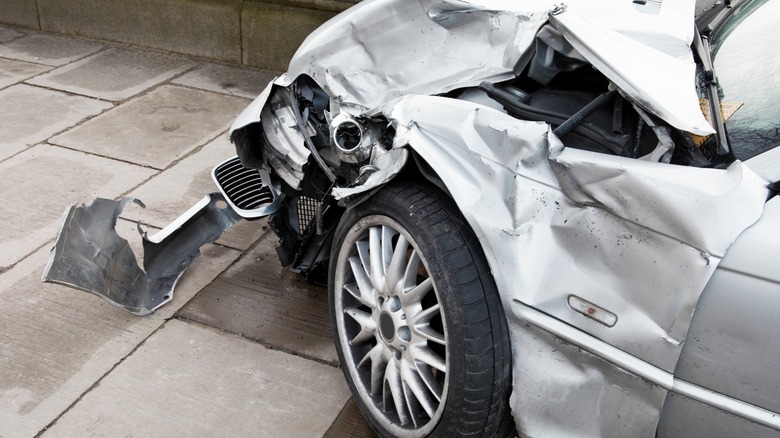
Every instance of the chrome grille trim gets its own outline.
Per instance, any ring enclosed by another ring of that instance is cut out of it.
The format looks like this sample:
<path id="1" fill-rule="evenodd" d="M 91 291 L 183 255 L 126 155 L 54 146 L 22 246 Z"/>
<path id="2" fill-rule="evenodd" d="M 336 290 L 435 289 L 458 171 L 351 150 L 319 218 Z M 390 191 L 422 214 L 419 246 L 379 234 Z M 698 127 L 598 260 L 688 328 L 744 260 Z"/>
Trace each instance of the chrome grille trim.
<path id="1" fill-rule="evenodd" d="M 244 167 L 237 156 L 221 163 L 212 170 L 212 177 L 231 208 L 242 217 L 248 219 L 255 219 L 269 215 L 278 210 L 280 203 L 279 191 L 270 183 L 270 177 L 266 171 Z"/>

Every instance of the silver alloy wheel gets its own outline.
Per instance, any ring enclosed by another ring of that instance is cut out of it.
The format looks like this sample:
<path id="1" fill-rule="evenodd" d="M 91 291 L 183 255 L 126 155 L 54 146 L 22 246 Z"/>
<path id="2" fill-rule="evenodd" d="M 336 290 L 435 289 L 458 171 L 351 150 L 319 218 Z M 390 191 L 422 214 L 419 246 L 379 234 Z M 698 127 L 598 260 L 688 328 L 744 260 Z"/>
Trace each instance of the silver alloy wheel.
<path id="1" fill-rule="evenodd" d="M 399 223 L 385 216 L 374 215 L 362 218 L 350 228 L 339 250 L 335 268 L 334 305 L 338 341 L 344 353 L 345 366 L 352 378 L 358 393 L 375 418 L 380 420 L 385 428 L 396 436 L 424 436 L 431 432 L 441 418 L 447 396 L 449 363 L 447 355 L 447 329 L 434 282 L 428 273 L 428 265 L 414 240 Z"/>

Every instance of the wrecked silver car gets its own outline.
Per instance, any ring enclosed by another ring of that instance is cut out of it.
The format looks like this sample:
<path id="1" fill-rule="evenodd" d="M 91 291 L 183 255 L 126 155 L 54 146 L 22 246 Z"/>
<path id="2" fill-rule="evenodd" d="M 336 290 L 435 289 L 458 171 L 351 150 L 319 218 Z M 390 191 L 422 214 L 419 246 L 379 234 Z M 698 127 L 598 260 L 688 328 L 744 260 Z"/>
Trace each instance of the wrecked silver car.
<path id="1" fill-rule="evenodd" d="M 173 285 L 204 242 L 213 240 L 235 220 L 265 217 L 279 237 L 279 261 L 313 282 L 328 285 L 333 332 L 342 368 L 355 399 L 371 427 L 382 436 L 694 436 L 780 436 L 780 319 L 774 313 L 780 306 L 780 199 L 777 195 L 780 166 L 778 111 L 780 53 L 773 33 L 780 22 L 780 2 L 621 0 L 552 2 L 524 0 L 372 0 L 358 4 L 319 28 L 301 45 L 285 74 L 275 79 L 237 119 L 230 130 L 238 156 L 215 167 L 214 178 L 230 208 L 219 208 L 220 194 L 206 199 L 157 239 L 146 269 L 124 278 L 104 261 L 96 277 L 79 280 L 68 253 L 77 250 L 92 211 L 85 207 L 65 219 L 47 274 L 51 280 L 86 289 L 141 315 L 170 299 Z M 105 206 L 109 224 L 123 207 L 121 202 Z M 192 232 L 197 225 L 214 233 Z"/>

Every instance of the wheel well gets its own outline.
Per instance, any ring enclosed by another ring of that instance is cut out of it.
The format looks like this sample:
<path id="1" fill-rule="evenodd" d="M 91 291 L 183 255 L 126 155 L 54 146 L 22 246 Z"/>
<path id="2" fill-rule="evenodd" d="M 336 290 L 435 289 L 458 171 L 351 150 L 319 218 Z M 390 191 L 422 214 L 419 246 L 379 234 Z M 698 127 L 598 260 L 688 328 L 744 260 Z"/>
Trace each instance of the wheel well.
<path id="1" fill-rule="evenodd" d="M 321 225 L 318 232 L 313 229 L 305 230 L 295 225 L 300 221 L 299 203 L 315 201 L 302 193 L 290 192 L 284 208 L 270 217 L 269 224 L 280 239 L 280 245 L 276 248 L 281 263 L 311 282 L 320 285 L 324 285 L 324 269 L 328 265 L 332 234 L 348 209 L 352 209 L 369 200 L 385 186 L 405 182 L 415 182 L 433 186 L 454 202 L 453 197 L 442 180 L 431 166 L 418 154 L 409 148 L 412 158 L 393 179 L 382 185 L 371 190 L 337 202 L 331 198 L 329 202 L 324 198 L 319 201 L 331 206 L 322 210 L 328 213 L 318 220 Z"/>
<path id="2" fill-rule="evenodd" d="M 418 154 L 410 148 L 413 159 L 406 167 L 403 171 L 407 171 L 411 174 L 417 176 L 418 180 L 425 180 L 438 188 L 450 198 L 453 199 L 453 197 L 446 186 L 443 181 L 431 166 Z"/>

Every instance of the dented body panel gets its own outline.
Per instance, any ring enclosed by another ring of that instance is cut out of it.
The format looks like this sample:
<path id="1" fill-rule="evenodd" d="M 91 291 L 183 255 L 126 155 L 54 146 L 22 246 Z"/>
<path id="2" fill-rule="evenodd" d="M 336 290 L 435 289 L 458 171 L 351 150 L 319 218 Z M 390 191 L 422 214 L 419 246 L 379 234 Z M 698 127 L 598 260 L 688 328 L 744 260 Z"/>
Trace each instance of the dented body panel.
<path id="1" fill-rule="evenodd" d="M 551 15 L 560 1 L 430 1 L 374 0 L 360 3 L 313 32 L 302 44 L 291 61 L 288 71 L 273 82 L 278 86 L 288 86 L 299 75 L 309 75 L 333 98 L 369 112 L 388 102 L 410 94 L 432 95 L 476 85 L 484 81 L 498 82 L 516 76 L 526 65 L 538 31 L 549 19 L 576 49 L 636 101 L 680 129 L 702 135 L 714 133 L 701 113 L 695 89 L 695 66 L 690 49 L 693 32 L 692 22 L 694 1 L 687 0 L 664 6 L 657 14 L 643 12 L 638 5 L 620 1 L 591 2 L 584 0 L 569 2 L 557 13 Z M 259 119 L 260 111 L 270 91 L 266 90 L 239 117 L 232 126 L 231 132 Z"/>
<path id="2" fill-rule="evenodd" d="M 655 429 L 667 391 L 673 388 L 673 376 L 698 298 L 730 244 L 762 215 L 767 183 L 739 161 L 724 170 L 686 168 L 564 148 L 543 124 L 520 121 L 487 108 L 461 102 L 451 104 L 443 112 L 438 97 L 409 97 L 396 104 L 390 115 L 404 127 L 397 135 L 436 169 L 481 241 L 503 299 L 515 347 L 513 409 L 519 431 L 530 436 L 642 436 Z M 529 320 L 527 309 L 542 318 L 532 321 L 537 327 L 560 320 L 600 341 L 587 353 L 577 342 L 564 354 L 560 343 L 526 328 Z M 576 311 L 568 300 L 573 294 L 616 315 L 616 323 L 609 327 Z M 643 363 L 647 376 L 629 376 L 616 358 L 603 360 L 612 346 Z M 612 423 L 599 416 L 610 406 L 619 406 L 620 418 L 632 417 L 633 430 L 615 416 Z M 600 372 L 574 373 L 587 362 Z M 566 389 L 566 397 L 538 397 Z M 550 412 L 562 413 L 550 422 Z M 586 400 L 601 400 L 598 404 L 586 404 Z M 620 391 L 603 392 L 617 385 Z"/>
<path id="3" fill-rule="evenodd" d="M 446 111 L 432 111 L 441 105 L 438 97 L 410 97 L 395 106 L 391 116 L 409 131 L 399 129 L 398 138 L 419 153 L 439 174 L 481 240 L 498 285 L 508 300 L 517 300 L 555 316 L 665 370 L 672 373 L 697 299 L 725 251 L 741 232 L 760 218 L 767 193 L 766 183 L 738 161 L 726 170 L 685 168 L 563 148 L 549 132 L 546 125 L 520 121 L 499 112 L 462 102 L 449 104 Z M 608 327 L 572 311 L 566 299 L 571 293 L 618 314 L 616 326 Z M 701 229 L 704 222 L 719 230 L 716 236 Z"/>

